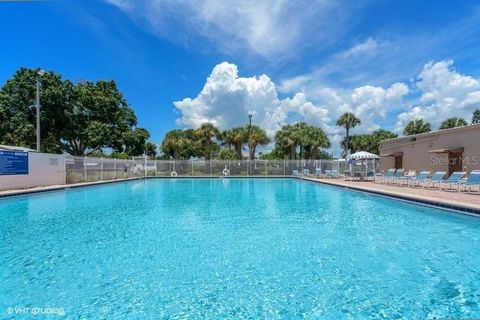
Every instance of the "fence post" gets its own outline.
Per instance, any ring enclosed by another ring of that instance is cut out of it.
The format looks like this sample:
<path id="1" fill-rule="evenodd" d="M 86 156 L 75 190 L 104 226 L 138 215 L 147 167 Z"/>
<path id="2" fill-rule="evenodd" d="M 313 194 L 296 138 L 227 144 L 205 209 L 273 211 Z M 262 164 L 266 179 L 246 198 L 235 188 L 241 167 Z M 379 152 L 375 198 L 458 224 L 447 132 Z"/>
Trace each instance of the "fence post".
<path id="1" fill-rule="evenodd" d="M 102 182 L 104 180 L 103 173 L 103 157 L 101 157 L 100 160 L 100 164 L 101 178 Z"/>
<path id="2" fill-rule="evenodd" d="M 269 161 L 265 160 L 265 175 L 268 176 L 268 162 Z"/>
<path id="3" fill-rule="evenodd" d="M 144 159 L 144 177 L 147 177 L 148 173 L 147 168 L 147 158 L 145 154 Z"/>
<path id="4" fill-rule="evenodd" d="M 116 158 L 113 159 L 114 165 L 114 180 L 118 179 L 117 178 L 117 171 L 116 162 Z"/>
<path id="5" fill-rule="evenodd" d="M 87 182 L 87 169 L 86 162 L 86 158 L 84 155 L 84 160 L 83 164 L 84 170 L 84 182 Z"/>
<path id="6" fill-rule="evenodd" d="M 193 178 L 194 175 L 194 165 L 193 160 L 190 160 L 191 164 L 191 174 Z"/>
<path id="7" fill-rule="evenodd" d="M 157 160 L 155 157 L 154 162 L 154 174 L 156 178 L 157 175 Z"/>
<path id="8" fill-rule="evenodd" d="M 286 176 L 286 161 L 284 158 L 283 165 L 283 170 L 284 168 L 283 172 L 283 175 Z"/>
<path id="9" fill-rule="evenodd" d="M 210 176 L 212 176 L 212 160 L 210 160 L 212 159 L 208 160 L 210 165 Z"/>

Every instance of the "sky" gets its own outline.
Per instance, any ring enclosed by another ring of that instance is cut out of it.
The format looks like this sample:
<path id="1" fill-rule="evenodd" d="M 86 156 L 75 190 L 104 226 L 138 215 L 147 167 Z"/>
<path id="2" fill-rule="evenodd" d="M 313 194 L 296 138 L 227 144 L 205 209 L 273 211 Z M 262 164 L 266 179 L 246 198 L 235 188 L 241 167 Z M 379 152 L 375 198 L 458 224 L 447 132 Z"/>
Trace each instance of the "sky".
<path id="1" fill-rule="evenodd" d="M 223 129 L 247 124 L 249 113 L 253 114 L 253 123 L 262 126 L 272 136 L 282 125 L 299 121 L 322 127 L 330 135 L 333 155 L 340 155 L 339 143 L 345 132 L 334 124 L 336 120 L 344 111 L 354 112 L 363 122 L 352 133 L 367 133 L 382 127 L 400 134 L 411 119 L 424 118 L 435 130 L 445 118 L 456 116 L 470 121 L 474 110 L 480 108 L 480 5 L 479 1 L 365 0 L 352 1 L 334 0 L 287 1 L 249 0 L 240 1 L 228 0 L 102 0 L 0 1 L 0 84 L 4 83 L 21 67 L 40 67 L 60 73 L 65 78 L 74 81 L 113 79 L 137 114 L 140 126 L 148 129 L 153 142 L 160 143 L 166 132 L 173 129 L 196 127 L 209 120 Z"/>

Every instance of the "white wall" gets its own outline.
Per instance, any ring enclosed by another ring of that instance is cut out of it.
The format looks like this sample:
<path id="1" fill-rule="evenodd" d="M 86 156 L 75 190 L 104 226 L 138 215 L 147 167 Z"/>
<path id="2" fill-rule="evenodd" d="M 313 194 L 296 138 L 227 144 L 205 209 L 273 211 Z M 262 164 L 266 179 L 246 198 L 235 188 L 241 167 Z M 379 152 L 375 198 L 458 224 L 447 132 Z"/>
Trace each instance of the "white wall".
<path id="1" fill-rule="evenodd" d="M 0 175 L 0 190 L 13 189 L 19 189 L 52 185 L 61 185 L 65 184 L 65 155 L 51 154 L 31 152 L 29 155 L 29 175 Z"/>

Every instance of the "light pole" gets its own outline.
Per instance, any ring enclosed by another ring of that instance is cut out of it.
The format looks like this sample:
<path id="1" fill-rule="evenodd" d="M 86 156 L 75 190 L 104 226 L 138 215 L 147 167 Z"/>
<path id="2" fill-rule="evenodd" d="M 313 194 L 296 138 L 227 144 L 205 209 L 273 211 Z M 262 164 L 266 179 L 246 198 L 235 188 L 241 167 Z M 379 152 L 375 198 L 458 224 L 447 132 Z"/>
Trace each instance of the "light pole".
<path id="1" fill-rule="evenodd" d="M 36 139 L 37 151 L 40 152 L 41 148 L 40 124 L 40 77 L 44 75 L 45 71 L 40 68 L 38 68 L 34 71 L 36 71 Z"/>
<path id="2" fill-rule="evenodd" d="M 250 146 L 251 140 L 250 142 L 251 138 L 251 131 L 252 119 L 253 115 L 251 114 L 248 115 L 249 119 L 249 124 L 248 137 L 249 153 L 249 158 L 250 160 L 254 160 L 252 159 L 250 159 L 252 157 L 251 154 L 251 144 Z"/>

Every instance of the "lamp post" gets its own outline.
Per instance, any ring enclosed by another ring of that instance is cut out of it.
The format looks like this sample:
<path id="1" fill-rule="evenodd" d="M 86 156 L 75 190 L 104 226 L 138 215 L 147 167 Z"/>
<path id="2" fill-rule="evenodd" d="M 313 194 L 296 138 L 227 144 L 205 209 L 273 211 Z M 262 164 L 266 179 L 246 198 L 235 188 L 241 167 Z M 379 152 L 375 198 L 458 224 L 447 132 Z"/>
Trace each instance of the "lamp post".
<path id="1" fill-rule="evenodd" d="M 251 137 L 251 133 L 252 119 L 253 115 L 251 114 L 248 115 L 249 119 L 249 123 L 248 136 L 249 154 L 249 159 L 252 160 L 254 159 L 250 159 L 251 157 L 251 147 L 250 143 Z"/>
<path id="2" fill-rule="evenodd" d="M 34 71 L 36 71 L 36 141 L 37 151 L 40 152 L 41 148 L 40 124 L 40 77 L 44 75 L 45 71 L 40 68 L 38 68 Z"/>

